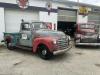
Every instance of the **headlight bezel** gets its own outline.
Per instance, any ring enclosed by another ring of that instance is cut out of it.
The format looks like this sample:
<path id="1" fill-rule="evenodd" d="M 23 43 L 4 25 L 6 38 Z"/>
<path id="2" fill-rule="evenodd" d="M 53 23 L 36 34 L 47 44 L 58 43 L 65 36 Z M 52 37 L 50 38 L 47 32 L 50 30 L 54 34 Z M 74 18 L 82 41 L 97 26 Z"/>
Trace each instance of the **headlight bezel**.
<path id="1" fill-rule="evenodd" d="M 51 42 L 53 42 L 53 44 L 57 44 L 57 40 L 55 39 Z"/>
<path id="2" fill-rule="evenodd" d="M 100 36 L 99 34 L 99 38 L 100 40 Z"/>

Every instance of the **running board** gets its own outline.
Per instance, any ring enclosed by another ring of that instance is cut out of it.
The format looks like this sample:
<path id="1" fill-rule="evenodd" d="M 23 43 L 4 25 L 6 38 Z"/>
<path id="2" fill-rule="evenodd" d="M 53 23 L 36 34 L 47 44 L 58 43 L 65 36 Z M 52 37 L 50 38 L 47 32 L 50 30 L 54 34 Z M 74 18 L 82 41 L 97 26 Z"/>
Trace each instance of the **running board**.
<path id="1" fill-rule="evenodd" d="M 15 47 L 22 49 L 29 50 L 31 51 L 32 49 L 32 47 L 20 46 L 21 45 Z"/>

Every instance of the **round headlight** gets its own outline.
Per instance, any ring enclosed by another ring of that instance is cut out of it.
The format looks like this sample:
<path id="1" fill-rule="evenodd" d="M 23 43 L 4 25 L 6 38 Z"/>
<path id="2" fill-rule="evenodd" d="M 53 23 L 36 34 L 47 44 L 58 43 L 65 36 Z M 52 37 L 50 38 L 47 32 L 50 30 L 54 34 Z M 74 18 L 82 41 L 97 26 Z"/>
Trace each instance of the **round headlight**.
<path id="1" fill-rule="evenodd" d="M 100 39 L 100 34 L 99 37 Z"/>
<path id="2" fill-rule="evenodd" d="M 55 40 L 53 40 L 53 44 L 56 44 L 58 42 Z"/>

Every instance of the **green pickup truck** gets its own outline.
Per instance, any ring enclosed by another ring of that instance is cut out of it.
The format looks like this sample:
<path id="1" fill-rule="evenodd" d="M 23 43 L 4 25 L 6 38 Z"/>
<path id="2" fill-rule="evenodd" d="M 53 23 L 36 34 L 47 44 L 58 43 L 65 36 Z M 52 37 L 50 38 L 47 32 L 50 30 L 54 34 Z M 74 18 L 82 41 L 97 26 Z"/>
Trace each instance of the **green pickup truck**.
<path id="1" fill-rule="evenodd" d="M 29 49 L 33 51 L 33 53 L 38 53 L 41 58 L 46 59 L 50 58 L 52 55 L 56 55 L 64 53 L 70 49 L 71 47 L 69 43 L 69 36 L 65 35 L 64 33 L 59 31 L 53 30 L 48 29 L 48 23 L 42 22 L 22 22 L 20 28 L 20 32 L 16 33 L 4 33 L 4 39 L 8 49 L 12 49 L 11 50 L 17 47 L 20 48 Z"/>

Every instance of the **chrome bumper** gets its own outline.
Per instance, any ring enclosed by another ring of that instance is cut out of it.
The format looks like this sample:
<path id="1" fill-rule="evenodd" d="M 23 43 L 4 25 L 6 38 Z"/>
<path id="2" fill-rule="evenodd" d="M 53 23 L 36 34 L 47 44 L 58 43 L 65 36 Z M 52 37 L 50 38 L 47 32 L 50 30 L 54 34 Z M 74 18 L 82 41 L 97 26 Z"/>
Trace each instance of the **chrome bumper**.
<path id="1" fill-rule="evenodd" d="M 72 48 L 71 44 L 69 47 L 63 50 L 58 50 L 53 52 L 53 55 L 56 55 L 64 53 L 67 51 L 68 51 Z"/>
<path id="2" fill-rule="evenodd" d="M 100 43 L 76 43 L 76 45 L 87 45 L 96 46 L 100 46 Z"/>

